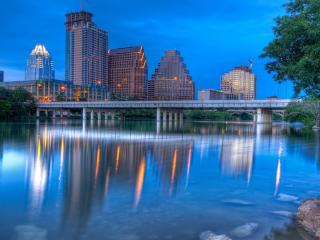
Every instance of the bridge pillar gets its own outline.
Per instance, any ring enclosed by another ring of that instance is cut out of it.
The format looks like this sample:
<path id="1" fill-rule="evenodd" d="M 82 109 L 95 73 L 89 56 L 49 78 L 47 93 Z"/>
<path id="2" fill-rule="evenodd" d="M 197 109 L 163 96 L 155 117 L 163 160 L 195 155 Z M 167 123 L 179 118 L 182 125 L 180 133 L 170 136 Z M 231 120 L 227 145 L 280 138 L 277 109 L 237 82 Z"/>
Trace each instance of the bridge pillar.
<path id="1" fill-rule="evenodd" d="M 98 114 L 98 120 L 101 120 L 101 111 L 99 109 Z"/>
<path id="2" fill-rule="evenodd" d="M 157 111 L 156 116 L 157 114 L 156 118 L 157 122 L 160 122 L 161 118 L 161 112 L 160 108 L 157 108 Z"/>
<path id="3" fill-rule="evenodd" d="M 40 116 L 40 109 L 38 107 L 36 110 L 36 118 L 39 118 Z"/>
<path id="4" fill-rule="evenodd" d="M 93 121 L 94 119 L 94 111 L 92 109 L 90 115 L 90 120 Z"/>
<path id="5" fill-rule="evenodd" d="M 257 113 L 253 113 L 253 122 L 255 122 L 256 124 L 257 120 Z"/>
<path id="6" fill-rule="evenodd" d="M 167 112 L 165 111 L 163 111 L 163 122 L 166 123 L 167 119 Z"/>
<path id="7" fill-rule="evenodd" d="M 183 123 L 183 117 L 184 119 L 183 115 L 183 111 L 181 112 L 180 112 L 179 116 L 180 114 L 179 118 L 181 119 L 179 119 L 180 123 L 181 126 Z"/>
<path id="8" fill-rule="evenodd" d="M 172 118 L 173 114 L 172 111 L 169 111 L 169 122 L 172 122 Z"/>
<path id="9" fill-rule="evenodd" d="M 52 118 L 55 119 L 56 117 L 56 112 L 55 108 L 52 112 Z"/>
<path id="10" fill-rule="evenodd" d="M 114 121 L 115 119 L 115 112 L 111 112 L 111 120 Z"/>
<path id="11" fill-rule="evenodd" d="M 255 121 L 259 124 L 271 124 L 272 122 L 272 110 L 267 109 L 263 109 L 259 108 L 258 110 L 257 108 L 257 118 L 256 116 L 257 121 Z"/>
<path id="12" fill-rule="evenodd" d="M 86 108 L 83 108 L 82 111 L 82 119 L 85 120 L 86 120 Z"/>
<path id="13" fill-rule="evenodd" d="M 177 122 L 178 120 L 178 112 L 174 112 L 174 121 Z"/>

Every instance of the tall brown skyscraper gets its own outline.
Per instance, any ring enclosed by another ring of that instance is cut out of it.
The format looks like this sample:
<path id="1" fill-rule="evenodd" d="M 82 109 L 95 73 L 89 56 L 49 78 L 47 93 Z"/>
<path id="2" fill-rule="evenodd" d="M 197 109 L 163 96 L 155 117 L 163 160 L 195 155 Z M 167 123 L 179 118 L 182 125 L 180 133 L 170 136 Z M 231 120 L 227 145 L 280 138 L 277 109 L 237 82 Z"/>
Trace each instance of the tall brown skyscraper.
<path id="1" fill-rule="evenodd" d="M 98 85 L 105 86 L 107 82 L 108 70 L 108 33 L 105 31 L 97 27 L 92 21 L 92 14 L 84 11 L 77 12 L 66 14 L 66 80 L 72 82 L 77 85 Z"/>
<path id="2" fill-rule="evenodd" d="M 108 83 L 110 94 L 112 99 L 125 100 L 142 100 L 146 98 L 146 86 L 147 82 L 148 68 L 143 46 L 139 46 L 137 47 L 133 47 L 114 49 L 109 50 L 109 61 L 108 65 L 109 70 Z"/>
<path id="3" fill-rule="evenodd" d="M 256 99 L 256 77 L 252 72 L 252 68 L 250 67 L 245 66 L 241 66 L 235 68 L 231 71 L 225 74 L 221 77 L 221 90 L 226 93 L 231 94 L 241 94 L 243 99 L 245 100 L 249 100 Z"/>
<path id="4" fill-rule="evenodd" d="M 194 84 L 185 64 L 184 63 L 179 51 L 175 50 L 168 50 L 162 58 L 151 79 L 148 84 L 148 100 L 194 100 Z"/>

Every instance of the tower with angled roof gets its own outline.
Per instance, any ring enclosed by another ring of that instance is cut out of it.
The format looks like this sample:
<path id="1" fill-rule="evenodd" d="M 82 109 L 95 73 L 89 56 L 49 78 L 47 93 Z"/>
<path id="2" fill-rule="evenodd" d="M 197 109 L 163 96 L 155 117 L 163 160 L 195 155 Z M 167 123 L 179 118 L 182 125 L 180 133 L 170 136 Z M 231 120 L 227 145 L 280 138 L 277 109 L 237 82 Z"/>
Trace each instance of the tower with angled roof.
<path id="1" fill-rule="evenodd" d="M 30 54 L 27 60 L 26 70 L 25 73 L 25 80 L 52 80 L 55 78 L 55 74 L 53 60 L 49 52 L 48 52 L 43 44 L 37 44 Z"/>

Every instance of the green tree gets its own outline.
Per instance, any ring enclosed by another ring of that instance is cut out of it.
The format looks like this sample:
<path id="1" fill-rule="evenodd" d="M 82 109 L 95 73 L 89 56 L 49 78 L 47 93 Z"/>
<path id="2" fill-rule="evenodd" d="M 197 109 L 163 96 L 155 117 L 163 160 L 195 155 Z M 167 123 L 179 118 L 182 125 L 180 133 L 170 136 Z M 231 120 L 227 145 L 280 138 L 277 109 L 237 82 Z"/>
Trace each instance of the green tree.
<path id="1" fill-rule="evenodd" d="M 265 65 L 268 72 L 273 74 L 274 79 L 279 82 L 288 81 L 288 80 L 293 82 L 296 95 L 303 92 L 314 98 L 320 98 L 320 0 L 293 0 L 286 4 L 285 6 L 287 13 L 285 16 L 276 18 L 276 25 L 273 29 L 276 38 L 266 46 L 261 57 L 270 59 L 272 60 Z"/>
<path id="2" fill-rule="evenodd" d="M 32 112 L 34 112 L 35 105 L 33 97 L 28 91 L 22 88 L 18 88 L 14 90 L 4 89 L 6 88 L 0 88 L 0 120 L 4 120 L 21 118 L 29 116 Z"/>
<path id="3" fill-rule="evenodd" d="M 5 100 L 0 100 L 0 119 L 6 119 L 6 121 L 9 117 L 11 110 L 11 105 L 9 101 Z"/>
<path id="4" fill-rule="evenodd" d="M 305 101 L 291 103 L 286 109 L 284 119 L 289 122 L 300 122 L 304 123 L 304 125 L 311 127 L 315 125 L 320 128 L 320 101 L 312 100 L 303 100 Z"/>

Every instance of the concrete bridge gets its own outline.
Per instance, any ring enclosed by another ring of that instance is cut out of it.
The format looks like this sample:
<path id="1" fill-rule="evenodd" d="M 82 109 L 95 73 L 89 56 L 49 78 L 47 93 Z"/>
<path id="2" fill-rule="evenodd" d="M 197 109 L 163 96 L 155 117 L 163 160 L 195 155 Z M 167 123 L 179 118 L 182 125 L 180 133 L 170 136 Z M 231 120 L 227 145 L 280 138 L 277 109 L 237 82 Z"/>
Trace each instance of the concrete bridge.
<path id="1" fill-rule="evenodd" d="M 71 109 L 82 109 L 82 118 L 87 120 L 87 113 L 90 113 L 90 119 L 95 120 L 95 115 L 98 120 L 105 119 L 115 119 L 115 112 L 119 109 L 156 109 L 157 114 L 156 117 L 158 122 L 163 121 L 183 121 L 183 110 L 199 109 L 208 110 L 212 110 L 223 109 L 231 111 L 240 111 L 253 113 L 254 119 L 257 123 L 272 123 L 272 111 L 284 111 L 287 106 L 293 100 L 216 100 L 212 101 L 112 101 L 90 102 L 59 102 L 37 103 L 37 117 L 40 117 L 40 112 L 44 112 L 48 117 L 50 112 L 52 117 L 59 115 L 61 117 L 69 115 Z"/>

